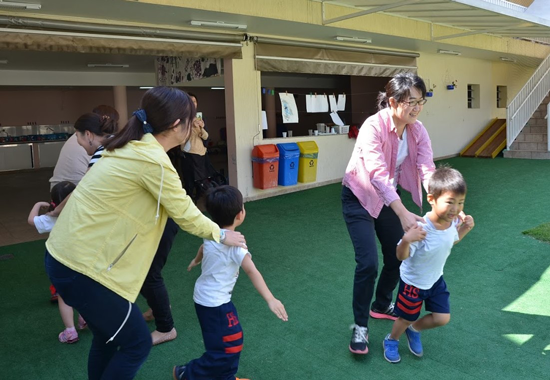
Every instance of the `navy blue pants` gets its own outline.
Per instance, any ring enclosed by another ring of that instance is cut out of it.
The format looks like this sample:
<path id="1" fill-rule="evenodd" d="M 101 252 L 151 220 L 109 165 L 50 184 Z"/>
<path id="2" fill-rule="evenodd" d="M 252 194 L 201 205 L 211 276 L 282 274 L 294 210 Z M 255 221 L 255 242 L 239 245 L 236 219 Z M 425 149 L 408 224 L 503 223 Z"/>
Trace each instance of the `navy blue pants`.
<path id="1" fill-rule="evenodd" d="M 151 335 L 138 307 L 92 279 L 67 267 L 56 260 L 46 250 L 45 259 L 45 267 L 51 282 L 66 303 L 78 311 L 86 321 L 93 334 L 93 338 L 88 360 L 88 379 L 93 380 L 114 380 L 133 379 L 148 355 L 152 346 Z"/>
<path id="2" fill-rule="evenodd" d="M 377 237 L 381 245 L 384 264 L 376 288 L 376 297 L 371 307 L 380 310 L 386 310 L 392 301 L 392 294 L 399 281 L 399 267 L 401 262 L 396 258 L 396 248 L 397 244 L 404 234 L 400 220 L 390 207 L 384 206 L 377 218 L 373 218 L 365 209 L 350 189 L 343 185 L 342 198 L 343 215 L 354 247 L 356 264 L 353 292 L 353 309 L 355 324 L 362 326 L 368 326 L 369 313 L 376 280 L 378 273 L 378 254 L 376 242 Z"/>
<path id="3" fill-rule="evenodd" d="M 195 303 L 196 312 L 200 323 L 206 351 L 200 358 L 190 361 L 186 366 L 186 376 L 187 380 L 235 380 L 235 374 L 237 373 L 240 355 L 243 345 L 243 333 L 236 309 L 231 301 L 218 307 L 207 307 L 199 305 Z"/>
<path id="4" fill-rule="evenodd" d="M 450 314 L 450 294 L 443 276 L 441 276 L 434 284 L 431 288 L 426 290 L 420 289 L 406 283 L 401 278 L 395 305 L 395 313 L 401 317 L 408 321 L 416 321 L 420 315 L 422 304 L 425 303 L 425 310 L 434 313 Z"/>
<path id="5" fill-rule="evenodd" d="M 168 218 L 166 225 L 157 250 L 148 273 L 146 277 L 140 292 L 142 296 L 146 299 L 148 305 L 151 309 L 155 318 L 156 330 L 165 333 L 170 332 L 174 326 L 169 297 L 162 275 L 162 270 L 165 265 L 174 240 L 180 228 L 171 218 Z"/>

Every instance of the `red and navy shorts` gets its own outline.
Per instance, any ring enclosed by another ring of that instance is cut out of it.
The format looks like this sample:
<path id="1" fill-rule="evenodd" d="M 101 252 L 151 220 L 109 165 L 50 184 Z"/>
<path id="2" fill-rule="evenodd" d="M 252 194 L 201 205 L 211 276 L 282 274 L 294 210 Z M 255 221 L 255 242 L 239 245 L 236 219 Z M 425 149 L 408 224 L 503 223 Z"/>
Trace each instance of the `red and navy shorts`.
<path id="1" fill-rule="evenodd" d="M 420 289 L 414 286 L 406 284 L 403 280 L 400 280 L 399 290 L 395 304 L 394 313 L 400 317 L 408 321 L 416 321 L 419 317 L 423 302 L 425 303 L 425 310 L 435 313 L 450 314 L 449 292 L 442 275 L 431 288 L 426 290 Z"/>

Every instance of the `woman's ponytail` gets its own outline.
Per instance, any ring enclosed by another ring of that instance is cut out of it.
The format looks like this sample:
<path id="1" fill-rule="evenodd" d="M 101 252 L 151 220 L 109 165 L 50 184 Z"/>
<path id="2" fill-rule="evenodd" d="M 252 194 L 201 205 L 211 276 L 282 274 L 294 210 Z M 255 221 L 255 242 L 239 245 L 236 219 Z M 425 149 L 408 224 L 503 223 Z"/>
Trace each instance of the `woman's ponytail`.
<path id="1" fill-rule="evenodd" d="M 122 147 L 132 140 L 141 140 L 144 134 L 144 131 L 142 127 L 143 124 L 135 117 L 137 116 L 132 116 L 128 121 L 125 127 L 106 142 L 104 144 L 105 149 L 109 151 Z"/>
<path id="2" fill-rule="evenodd" d="M 387 94 L 386 92 L 379 92 L 377 99 L 377 103 L 378 109 L 379 111 L 388 107 L 389 106 Z"/>

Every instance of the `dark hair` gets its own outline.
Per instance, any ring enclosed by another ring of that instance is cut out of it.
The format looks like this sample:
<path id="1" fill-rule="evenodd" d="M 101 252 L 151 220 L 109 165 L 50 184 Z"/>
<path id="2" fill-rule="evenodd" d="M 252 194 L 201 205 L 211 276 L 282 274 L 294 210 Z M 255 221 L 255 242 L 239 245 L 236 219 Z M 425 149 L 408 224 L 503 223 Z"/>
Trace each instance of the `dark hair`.
<path id="1" fill-rule="evenodd" d="M 467 185 L 461 173 L 457 170 L 445 165 L 442 165 L 436 169 L 429 181 L 428 186 L 428 193 L 432 195 L 436 200 L 443 192 L 452 192 L 457 194 L 464 195 L 467 193 Z"/>
<path id="2" fill-rule="evenodd" d="M 228 185 L 224 185 L 210 190 L 207 194 L 205 203 L 206 209 L 211 216 L 213 221 L 221 228 L 229 226 L 233 224 L 236 216 L 243 210 L 243 198 L 241 192 L 236 188 Z"/>
<path id="3" fill-rule="evenodd" d="M 76 187 L 72 182 L 67 181 L 63 181 L 58 183 L 52 188 L 51 193 L 51 201 L 49 211 L 51 211 L 55 209 Z"/>
<path id="4" fill-rule="evenodd" d="M 159 134 L 171 128 L 174 122 L 179 119 L 184 126 L 189 129 L 190 123 L 194 118 L 196 113 L 195 107 L 188 94 L 181 90 L 169 87 L 154 87 L 146 92 L 142 98 L 140 108 L 145 111 L 147 121 L 147 125 L 153 129 L 153 135 Z M 143 123 L 134 115 L 129 120 L 125 127 L 112 138 L 104 144 L 105 148 L 110 151 L 124 146 L 129 142 L 133 140 L 141 140 L 144 134 Z"/>
<path id="5" fill-rule="evenodd" d="M 411 88 L 417 88 L 422 93 L 422 97 L 425 98 L 426 94 L 426 87 L 424 82 L 420 77 L 413 73 L 409 72 L 404 72 L 396 75 L 385 85 L 385 92 L 380 92 L 378 96 L 378 110 L 381 110 L 389 106 L 389 100 L 392 96 L 397 102 L 405 101 L 410 95 Z"/>
<path id="6" fill-rule="evenodd" d="M 79 117 L 74 124 L 74 128 L 78 131 L 82 133 L 89 131 L 94 134 L 100 136 L 104 136 L 111 135 L 116 132 L 117 128 L 117 121 L 105 116 L 100 115 L 92 112 L 93 113 L 87 113 Z"/>
<path id="7" fill-rule="evenodd" d="M 114 108 L 110 106 L 106 105 L 99 105 L 92 110 L 92 112 L 105 117 L 109 118 L 118 122 L 119 118 L 119 114 L 117 110 Z"/>
<path id="8" fill-rule="evenodd" d="M 198 98 L 194 93 L 188 92 L 186 93 L 190 96 L 188 97 L 192 97 L 196 99 L 195 100 L 197 103 L 198 105 Z"/>

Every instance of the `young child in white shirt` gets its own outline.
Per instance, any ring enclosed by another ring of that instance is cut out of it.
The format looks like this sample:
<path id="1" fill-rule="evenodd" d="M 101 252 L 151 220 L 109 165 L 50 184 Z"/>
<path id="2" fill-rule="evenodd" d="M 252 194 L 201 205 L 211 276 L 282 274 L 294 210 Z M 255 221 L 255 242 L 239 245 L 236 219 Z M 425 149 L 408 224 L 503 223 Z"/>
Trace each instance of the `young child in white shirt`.
<path id="1" fill-rule="evenodd" d="M 40 215 L 41 210 L 48 211 L 52 211 L 58 207 L 72 192 L 76 186 L 72 183 L 68 181 L 61 181 L 51 188 L 51 202 L 37 202 L 33 207 L 28 217 L 28 223 L 36 228 L 38 232 L 42 234 L 51 232 L 57 220 L 57 216 L 52 216 L 48 213 Z M 52 296 L 51 300 L 57 300 L 59 309 L 65 328 L 59 335 L 58 338 L 61 343 L 76 343 L 79 339 L 78 334 L 75 328 L 73 308 L 65 303 L 61 297 L 57 295 L 55 288 L 51 284 L 50 289 Z M 79 321 L 78 325 L 79 329 L 84 329 L 87 325 L 84 319 L 79 314 Z"/>
<path id="2" fill-rule="evenodd" d="M 427 198 L 433 209 L 424 216 L 424 223 L 420 222 L 406 232 L 397 247 L 397 258 L 402 261 L 400 268 L 400 283 L 394 311 L 399 317 L 394 323 L 392 332 L 386 336 L 383 343 L 385 359 L 391 363 L 397 363 L 401 360 L 398 350 L 400 337 L 405 331 L 410 351 L 419 358 L 424 354 L 420 336 L 420 331 L 446 325 L 450 320 L 449 293 L 443 275 L 444 266 L 454 244 L 458 243 L 474 226 L 474 221 L 471 215 L 466 215 L 460 225 L 460 216 L 463 210 L 467 189 L 463 176 L 456 170 L 449 167 L 440 167 L 434 173 L 429 181 Z M 423 302 L 430 313 L 418 319 Z"/>
<path id="3" fill-rule="evenodd" d="M 185 365 L 173 367 L 173 376 L 175 380 L 194 379 L 233 379 L 238 369 L 239 358 L 243 345 L 243 335 L 236 308 L 231 301 L 231 295 L 239 274 L 240 266 L 246 272 L 255 287 L 265 300 L 273 313 L 284 322 L 289 319 L 282 303 L 272 295 L 261 274 L 256 268 L 247 249 L 241 247 L 229 246 L 205 239 L 196 256 L 189 265 L 188 270 L 202 262 L 202 273 L 196 282 L 193 296 L 197 315 L 201 326 L 206 352 L 199 358 L 191 361 Z M 220 186 L 209 191 L 206 200 L 206 209 L 213 219 L 222 229 L 222 242 L 224 230 L 233 230 L 244 222 L 246 213 L 244 207 L 242 195 L 237 188 L 229 186 Z"/>

